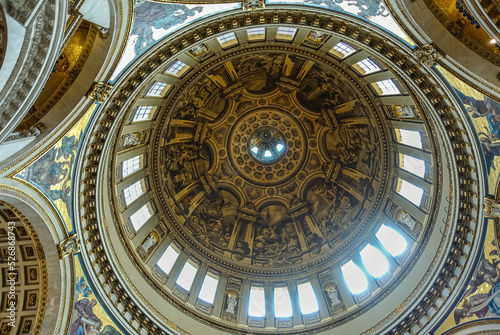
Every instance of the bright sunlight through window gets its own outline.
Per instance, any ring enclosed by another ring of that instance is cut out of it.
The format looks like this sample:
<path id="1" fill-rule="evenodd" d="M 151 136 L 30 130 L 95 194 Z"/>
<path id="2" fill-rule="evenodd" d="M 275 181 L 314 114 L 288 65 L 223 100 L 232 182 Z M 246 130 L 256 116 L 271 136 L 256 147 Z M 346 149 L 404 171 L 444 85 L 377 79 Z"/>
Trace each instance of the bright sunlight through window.
<path id="1" fill-rule="evenodd" d="M 360 294 L 364 292 L 368 289 L 368 282 L 366 277 L 362 270 L 351 260 L 347 263 L 341 267 L 341 271 L 344 277 L 348 287 L 352 294 Z"/>
<path id="2" fill-rule="evenodd" d="M 188 261 L 189 262 L 186 262 L 178 277 L 176 281 L 176 285 L 177 284 L 186 290 L 189 291 L 190 289 L 194 279 L 197 272 L 198 268 L 196 267 Z"/>
<path id="3" fill-rule="evenodd" d="M 265 315 L 265 296 L 264 287 L 254 286 L 252 286 L 250 291 L 249 304 L 249 308 L 248 313 L 250 316 L 257 317 L 264 317 Z"/>
<path id="4" fill-rule="evenodd" d="M 403 163 L 402 167 L 403 169 L 420 177 L 423 178 L 425 174 L 425 161 L 422 160 L 408 155 L 403 154 Z"/>
<path id="5" fill-rule="evenodd" d="M 173 266 L 179 255 L 179 253 L 170 245 L 163 254 L 157 263 L 158 266 L 168 275 L 170 272 Z"/>
<path id="6" fill-rule="evenodd" d="M 386 250 L 394 257 L 401 255 L 406 249 L 407 243 L 405 239 L 402 235 L 392 228 L 384 225 L 383 224 L 376 234 L 377 238 Z"/>
<path id="7" fill-rule="evenodd" d="M 315 294 L 312 286 L 310 282 L 297 285 L 298 294 L 300 307 L 302 314 L 310 314 L 318 311 L 319 309 Z"/>
<path id="8" fill-rule="evenodd" d="M 218 283 L 218 279 L 214 277 L 209 274 L 207 274 L 204 279 L 198 298 L 210 304 L 213 304 L 214 299 L 217 288 Z"/>
<path id="9" fill-rule="evenodd" d="M 388 261 L 381 251 L 369 244 L 360 252 L 361 259 L 366 268 L 371 275 L 376 278 L 379 278 L 385 275 L 389 270 L 389 265 Z"/>
<path id="10" fill-rule="evenodd" d="M 274 287 L 274 305 L 275 317 L 279 318 L 282 317 L 292 317 L 292 306 L 289 292 L 287 287 Z"/>
<path id="11" fill-rule="evenodd" d="M 401 140 L 400 138 L 400 143 L 411 146 L 417 148 L 422 149 L 422 141 L 421 137 L 420 132 L 416 131 L 401 129 L 399 129 Z"/>
<path id="12" fill-rule="evenodd" d="M 401 180 L 401 185 L 398 191 L 397 192 L 402 196 L 417 206 L 420 206 L 424 190 L 410 183 L 405 180 Z"/>

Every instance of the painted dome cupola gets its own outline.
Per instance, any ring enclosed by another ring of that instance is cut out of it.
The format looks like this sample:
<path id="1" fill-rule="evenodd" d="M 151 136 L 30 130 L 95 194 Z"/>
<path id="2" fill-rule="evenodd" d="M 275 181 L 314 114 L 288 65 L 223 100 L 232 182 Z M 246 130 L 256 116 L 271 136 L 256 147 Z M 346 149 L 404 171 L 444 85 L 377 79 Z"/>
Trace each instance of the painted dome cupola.
<path id="1" fill-rule="evenodd" d="M 96 183 L 80 183 L 81 223 L 94 273 L 90 273 L 103 287 L 98 289 L 120 313 L 113 315 L 126 329 L 153 333 L 232 334 L 307 334 L 333 331 L 354 334 L 402 334 L 426 329 L 427 323 L 416 323 L 415 313 L 426 313 L 428 318 L 438 317 L 456 297 L 448 289 L 469 277 L 473 267 L 464 260 L 479 253 L 474 233 L 455 238 L 456 232 L 470 232 L 476 219 L 481 180 L 463 179 L 463 171 L 480 169 L 478 144 L 469 139 L 470 126 L 454 117 L 457 106 L 441 95 L 448 89 L 431 67 L 421 66 L 409 45 L 371 24 L 348 15 L 296 5 L 274 5 L 252 12 L 231 11 L 195 22 L 148 49 L 120 75 L 100 115 L 90 122 L 82 165 L 96 173 Z M 108 194 L 95 204 L 86 194 Z"/>

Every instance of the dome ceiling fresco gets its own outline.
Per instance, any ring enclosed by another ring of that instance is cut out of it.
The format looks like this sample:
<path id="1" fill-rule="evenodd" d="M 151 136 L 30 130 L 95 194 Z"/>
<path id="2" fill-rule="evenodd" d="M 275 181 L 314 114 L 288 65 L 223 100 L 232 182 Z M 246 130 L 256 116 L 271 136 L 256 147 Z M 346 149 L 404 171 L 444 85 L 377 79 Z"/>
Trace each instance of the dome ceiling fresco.
<path id="1" fill-rule="evenodd" d="M 500 133 L 494 119 L 499 109 L 496 85 L 489 80 L 493 64 L 483 64 L 488 76 L 463 62 L 459 44 L 455 54 L 442 47 L 457 40 L 443 36 L 442 42 L 418 22 L 428 19 L 434 10 L 422 2 L 364 0 L 109 0 L 109 21 L 100 20 L 107 15 L 99 3 L 99 22 L 91 21 L 96 6 L 88 6 L 96 0 L 72 1 L 67 23 L 53 29 L 62 40 L 51 42 L 50 52 L 64 49 L 60 44 L 77 35 L 79 6 L 95 7 L 82 17 L 91 23 L 99 48 L 92 48 L 92 70 L 78 74 L 78 85 L 69 85 L 67 94 L 40 121 L 51 123 L 7 160 L 0 176 L 0 219 L 10 225 L 26 214 L 50 267 L 24 271 L 30 279 L 19 282 L 23 307 L 16 333 L 107 334 L 452 334 L 496 331 L 500 314 L 500 260 L 498 259 L 500 191 L 497 184 L 500 151 L 494 149 Z M 31 259 L 25 234 L 15 234 L 19 253 Z M 44 97 L 38 91 L 45 80 L 29 86 L 29 97 Z M 50 0 L 47 4 L 62 3 L 56 13 L 65 14 L 65 2 Z M 41 272 L 41 290 L 36 289 L 36 271 Z M 5 318 L 0 314 L 0 329 L 7 332 Z M 477 54 L 462 55 L 470 64 Z M 26 108 L 12 105 L 16 116 Z M 17 19 L 6 11 L 9 24 Z M 436 20 L 437 36 L 443 27 Z M 45 292 L 52 300 L 45 306 Z"/>
<path id="2" fill-rule="evenodd" d="M 382 141 L 381 129 L 375 124 L 380 118 L 363 94 L 345 74 L 299 55 L 269 52 L 234 58 L 200 75 L 173 104 L 164 123 L 158 153 L 158 173 L 166 210 L 174 212 L 182 228 L 201 245 L 217 255 L 242 264 L 272 269 L 294 265 L 326 255 L 333 255 L 374 222 L 372 210 L 384 189 L 386 163 L 383 159 L 387 144 Z M 266 145 L 284 143 L 274 151 L 276 159 Z"/>
<path id="3" fill-rule="evenodd" d="M 206 18 L 145 51 L 119 78 L 102 110 L 106 111 L 92 121 L 96 136 L 89 136 L 85 175 L 96 173 L 97 183 L 81 183 L 83 232 L 97 238 L 85 246 L 97 251 L 96 266 L 108 268 L 100 259 L 108 259 L 124 278 L 105 273 L 102 279 L 112 300 L 126 301 L 143 320 L 157 318 L 169 326 L 172 319 L 188 332 L 206 325 L 207 335 L 219 332 L 264 334 L 289 332 L 304 334 L 356 327 L 356 333 L 383 333 L 385 326 L 395 334 L 401 319 L 412 325 L 413 309 L 430 307 L 437 298 L 423 288 L 427 281 L 440 276 L 438 264 L 454 256 L 444 247 L 451 239 L 443 232 L 459 230 L 446 222 L 469 199 L 448 198 L 459 187 L 453 176 L 457 163 L 469 168 L 453 150 L 446 133 L 454 124 L 443 125 L 453 110 L 441 96 L 441 84 L 430 73 L 431 69 L 420 65 L 408 45 L 345 13 L 338 18 L 329 16 L 326 9 L 289 10 L 286 5 L 273 5 L 279 10 L 221 13 L 216 20 Z M 273 308 L 279 292 L 289 297 L 292 312 L 282 319 Z M 110 191 L 112 200 L 99 203 L 94 216 L 94 193 Z M 378 265 L 369 263 L 367 252 L 377 259 Z M 303 295 L 310 296 L 314 304 L 307 307 Z M 146 331 L 158 329 L 144 321 Z M 356 323 L 362 317 L 375 323 Z M 450 169 L 444 168 L 443 161 L 449 160 Z"/>

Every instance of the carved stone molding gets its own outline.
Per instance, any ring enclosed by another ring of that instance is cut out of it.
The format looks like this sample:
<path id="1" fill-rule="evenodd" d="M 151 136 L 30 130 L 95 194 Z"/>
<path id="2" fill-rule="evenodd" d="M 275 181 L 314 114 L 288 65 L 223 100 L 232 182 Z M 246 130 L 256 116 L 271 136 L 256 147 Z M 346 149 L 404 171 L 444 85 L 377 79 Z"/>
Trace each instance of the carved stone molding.
<path id="1" fill-rule="evenodd" d="M 6 18 L 4 13 L 4 9 L 0 3 L 0 69 L 2 65 L 5 57 L 7 46 L 7 39 L 8 35 L 7 28 L 7 23 Z"/>
<path id="2" fill-rule="evenodd" d="M 0 93 L 0 99 L 2 103 L 0 107 L 0 144 L 9 136 L 31 107 L 43 86 L 51 72 L 54 63 L 59 54 L 59 47 L 62 42 L 64 19 L 61 10 L 67 3 L 57 0 L 45 0 L 43 4 L 27 30 L 19 58 L 8 80 Z"/>
<path id="3" fill-rule="evenodd" d="M 46 4 L 47 0 L 8 0 L 8 12 L 13 18 L 24 26 L 28 26 L 32 22 L 33 18 L 37 16 L 37 12 Z"/>
<path id="4" fill-rule="evenodd" d="M 40 135 L 41 133 L 42 127 L 39 127 L 43 125 L 33 127 L 28 130 L 23 131 L 11 134 L 5 141 L 11 141 L 29 137 L 36 137 Z"/>
<path id="5" fill-rule="evenodd" d="M 452 34 L 461 42 L 477 54 L 495 65 L 500 66 L 500 57 L 491 50 L 480 44 L 467 35 L 463 33 L 462 28 L 455 22 L 450 20 L 446 14 L 439 8 L 433 0 L 424 0 L 425 4 L 438 21 Z"/>

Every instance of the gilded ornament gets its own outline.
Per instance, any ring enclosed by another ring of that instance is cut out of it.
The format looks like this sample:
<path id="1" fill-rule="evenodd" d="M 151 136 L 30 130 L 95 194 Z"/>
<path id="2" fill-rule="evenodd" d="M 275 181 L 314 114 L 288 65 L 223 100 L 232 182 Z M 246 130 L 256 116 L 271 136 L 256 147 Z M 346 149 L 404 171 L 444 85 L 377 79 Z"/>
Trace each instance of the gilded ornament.
<path id="1" fill-rule="evenodd" d="M 484 198 L 484 207 L 483 211 L 486 218 L 500 218 L 500 203 L 493 199 L 488 198 Z"/>
<path id="2" fill-rule="evenodd" d="M 97 102 L 102 103 L 108 98 L 113 87 L 112 85 L 103 83 L 102 82 L 98 82 L 93 84 L 90 90 L 87 95 L 87 97 L 96 101 Z"/>
<path id="3" fill-rule="evenodd" d="M 75 234 L 64 240 L 59 243 L 58 248 L 60 256 L 61 259 L 67 256 L 72 255 L 80 251 L 80 243 L 78 238 L 76 234 Z"/>

